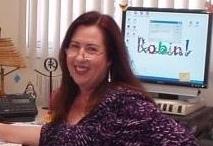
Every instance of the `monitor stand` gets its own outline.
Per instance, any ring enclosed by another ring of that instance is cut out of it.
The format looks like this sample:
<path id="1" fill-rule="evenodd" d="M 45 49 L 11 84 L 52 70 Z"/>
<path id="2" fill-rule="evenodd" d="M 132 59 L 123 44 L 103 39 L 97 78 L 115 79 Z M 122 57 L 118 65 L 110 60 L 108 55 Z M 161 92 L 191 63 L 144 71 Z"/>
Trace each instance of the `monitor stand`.
<path id="1" fill-rule="evenodd" d="M 154 98 L 154 100 L 159 107 L 162 111 L 163 113 L 179 115 L 187 115 L 205 106 L 205 104 L 202 98 L 198 96 L 197 97 L 193 96 L 194 97 L 187 96 L 173 95 L 169 94 L 165 94 L 159 93 L 157 97 Z"/>

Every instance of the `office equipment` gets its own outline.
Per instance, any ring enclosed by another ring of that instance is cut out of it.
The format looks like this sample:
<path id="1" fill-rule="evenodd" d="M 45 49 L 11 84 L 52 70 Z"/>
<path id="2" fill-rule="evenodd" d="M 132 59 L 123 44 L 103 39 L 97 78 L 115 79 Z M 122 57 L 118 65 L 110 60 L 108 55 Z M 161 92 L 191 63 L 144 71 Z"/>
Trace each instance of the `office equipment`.
<path id="1" fill-rule="evenodd" d="M 27 122 L 34 121 L 36 116 L 38 112 L 36 105 L 35 98 L 30 96 L 26 94 L 12 94 L 10 95 L 1 96 L 0 99 L 0 121 L 3 122 Z"/>
<path id="2" fill-rule="evenodd" d="M 178 9 L 160 8 L 130 7 L 125 11 L 123 12 L 122 23 L 122 28 L 127 48 L 129 52 L 132 68 L 135 74 L 142 82 L 148 92 L 154 93 L 158 93 L 160 97 L 164 97 L 174 100 L 168 103 L 168 99 L 164 100 L 163 98 L 157 99 L 157 103 L 163 105 L 164 112 L 177 113 L 172 107 L 175 107 L 180 104 L 190 110 L 182 113 L 186 113 L 187 114 L 201 107 L 202 103 L 198 102 L 196 104 L 185 101 L 178 101 L 179 96 L 189 96 L 192 98 L 199 98 L 201 90 L 207 88 L 208 84 L 209 60 L 210 54 L 212 14 L 209 13 L 204 10 Z M 167 110 L 167 105 L 169 105 Z"/>
<path id="3" fill-rule="evenodd" d="M 198 99 L 198 101 L 192 102 L 184 100 L 179 100 L 181 99 L 177 100 L 165 99 L 154 98 L 154 100 L 158 106 L 161 110 L 163 112 L 169 114 L 183 115 L 187 115 L 201 108 L 206 105 L 202 99 Z"/>

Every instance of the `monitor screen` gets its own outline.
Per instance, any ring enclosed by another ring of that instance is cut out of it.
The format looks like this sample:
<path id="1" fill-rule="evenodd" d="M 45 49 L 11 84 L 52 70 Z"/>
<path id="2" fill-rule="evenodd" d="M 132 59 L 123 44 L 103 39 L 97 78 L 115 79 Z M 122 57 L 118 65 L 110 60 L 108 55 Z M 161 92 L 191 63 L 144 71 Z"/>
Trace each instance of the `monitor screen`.
<path id="1" fill-rule="evenodd" d="M 201 10 L 178 9 L 156 8 L 129 7 L 126 11 L 123 12 L 122 23 L 122 29 L 125 41 L 130 57 L 132 68 L 137 77 L 144 82 L 168 85 L 175 85 L 199 88 L 207 88 L 208 78 L 208 69 L 209 65 L 211 33 L 211 14 Z"/>

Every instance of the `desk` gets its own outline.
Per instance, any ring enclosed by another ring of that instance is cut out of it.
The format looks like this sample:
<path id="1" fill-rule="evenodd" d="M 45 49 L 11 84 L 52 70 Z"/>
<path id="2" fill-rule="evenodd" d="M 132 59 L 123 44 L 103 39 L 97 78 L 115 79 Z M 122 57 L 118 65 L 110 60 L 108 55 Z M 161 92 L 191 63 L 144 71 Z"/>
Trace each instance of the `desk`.
<path id="1" fill-rule="evenodd" d="M 46 115 L 48 111 L 43 109 L 39 107 L 38 108 L 38 114 L 35 119 L 35 121 L 29 122 L 18 122 L 13 124 L 16 125 L 21 125 L 19 126 L 23 125 L 22 126 L 26 125 L 33 126 L 40 125 L 38 124 L 44 123 L 43 115 L 44 117 L 45 113 Z M 7 143 L 3 142 L 0 140 L 0 146 L 22 146 L 22 144 Z"/>

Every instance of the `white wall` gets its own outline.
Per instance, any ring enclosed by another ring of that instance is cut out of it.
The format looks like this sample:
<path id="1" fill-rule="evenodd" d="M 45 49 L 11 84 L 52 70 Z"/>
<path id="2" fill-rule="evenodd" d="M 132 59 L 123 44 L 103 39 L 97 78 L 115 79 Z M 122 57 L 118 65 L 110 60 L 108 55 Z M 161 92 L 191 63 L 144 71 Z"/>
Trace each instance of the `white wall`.
<path id="1" fill-rule="evenodd" d="M 20 22 L 19 15 L 19 5 L 21 0 L 0 0 L 0 26 L 2 29 L 2 34 L 1 32 L 2 37 L 12 37 L 17 44 L 19 39 L 18 39 L 21 34 L 19 34 L 19 25 L 24 22 Z M 25 89 L 27 81 L 31 80 L 35 80 L 36 77 L 35 74 L 30 71 L 26 69 L 22 69 L 22 70 L 17 71 L 5 77 L 5 87 L 7 92 L 21 92 Z M 201 94 L 205 99 L 207 105 L 212 106 L 213 106 L 213 48 L 211 52 L 210 70 L 209 77 L 210 77 L 209 84 L 209 88 L 204 90 L 202 90 Z M 17 83 L 14 81 L 14 77 L 17 75 L 21 76 L 21 81 Z"/>
<path id="2" fill-rule="evenodd" d="M 13 40 L 17 43 L 18 38 L 19 22 L 19 1 L 21 0 L 0 0 L 0 26 L 2 30 L 1 32 L 1 36 L 4 37 L 9 37 L 13 38 Z"/>

